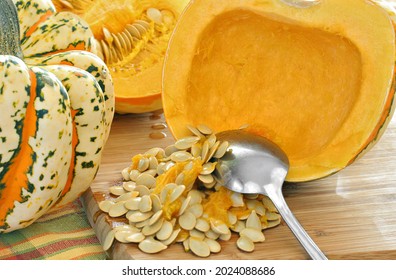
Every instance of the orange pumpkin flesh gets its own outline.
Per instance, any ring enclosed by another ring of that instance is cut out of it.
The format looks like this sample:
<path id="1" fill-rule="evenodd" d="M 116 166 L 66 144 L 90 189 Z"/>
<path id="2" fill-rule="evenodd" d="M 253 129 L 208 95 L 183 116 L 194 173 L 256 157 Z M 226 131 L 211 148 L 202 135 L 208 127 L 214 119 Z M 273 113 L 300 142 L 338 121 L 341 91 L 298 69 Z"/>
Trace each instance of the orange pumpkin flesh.
<path id="1" fill-rule="evenodd" d="M 305 181 L 319 178 L 333 173 L 345 167 L 377 141 L 393 111 L 392 104 L 394 93 L 392 86 L 395 60 L 395 32 L 391 20 L 384 10 L 370 2 L 357 0 L 345 1 L 339 0 L 323 1 L 318 5 L 303 9 L 295 8 L 276 0 L 260 4 L 255 1 L 215 1 L 204 0 L 191 3 L 180 19 L 170 43 L 164 68 L 163 89 L 164 112 L 170 129 L 177 139 L 187 134 L 186 125 L 206 124 L 218 131 L 237 128 L 248 123 L 248 130 L 268 138 L 279 145 L 287 154 L 291 164 L 287 181 Z"/>

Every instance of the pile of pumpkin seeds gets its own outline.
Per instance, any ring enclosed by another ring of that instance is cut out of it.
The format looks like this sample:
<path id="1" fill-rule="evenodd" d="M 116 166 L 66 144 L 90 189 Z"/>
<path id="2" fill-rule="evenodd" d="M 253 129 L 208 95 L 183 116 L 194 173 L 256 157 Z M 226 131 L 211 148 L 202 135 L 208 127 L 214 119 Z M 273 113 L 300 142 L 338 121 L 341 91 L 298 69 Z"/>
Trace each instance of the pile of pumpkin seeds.
<path id="1" fill-rule="evenodd" d="M 105 250 L 109 250 L 115 240 L 124 243 L 137 243 L 140 250 L 147 253 L 156 253 L 164 250 L 174 243 L 182 243 L 186 252 L 191 252 L 200 257 L 207 257 L 212 253 L 217 253 L 221 251 L 221 241 L 230 240 L 233 231 L 240 235 L 235 245 L 241 250 L 247 252 L 254 252 L 255 242 L 262 242 L 266 239 L 262 230 L 277 226 L 280 222 L 281 218 L 276 209 L 268 197 L 261 195 L 245 195 L 226 190 L 218 181 L 214 174 L 216 168 L 217 160 L 227 152 L 228 142 L 217 141 L 215 133 L 208 127 L 203 124 L 196 127 L 188 126 L 191 135 L 178 140 L 172 145 L 165 148 L 153 148 L 144 153 L 133 157 L 131 165 L 122 170 L 123 184 L 110 187 L 111 197 L 99 203 L 99 207 L 111 217 L 124 217 L 126 222 L 113 228 L 106 237 L 103 246 Z"/>

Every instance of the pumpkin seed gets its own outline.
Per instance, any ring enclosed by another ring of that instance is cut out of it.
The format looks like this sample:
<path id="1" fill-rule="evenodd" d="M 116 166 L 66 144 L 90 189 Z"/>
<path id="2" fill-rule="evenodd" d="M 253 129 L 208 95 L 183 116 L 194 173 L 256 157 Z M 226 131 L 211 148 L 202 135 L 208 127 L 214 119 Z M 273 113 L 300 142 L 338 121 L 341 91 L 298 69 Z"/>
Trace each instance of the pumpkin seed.
<path id="1" fill-rule="evenodd" d="M 205 137 L 196 127 L 189 125 L 186 126 L 188 130 L 189 130 L 195 135 L 199 137 L 200 137 L 200 139 L 204 138 Z"/>
<path id="2" fill-rule="evenodd" d="M 214 182 L 214 178 L 211 174 L 205 175 L 200 174 L 199 176 L 198 174 L 198 179 L 205 184 L 210 184 Z"/>
<path id="3" fill-rule="evenodd" d="M 177 185 L 182 185 L 184 181 L 185 175 L 184 173 L 181 173 L 176 177 L 175 182 Z"/>
<path id="4" fill-rule="evenodd" d="M 128 166 L 127 168 L 124 168 L 121 173 L 122 173 L 122 176 L 124 180 L 130 180 L 130 176 L 129 174 L 130 170 Z"/>
<path id="5" fill-rule="evenodd" d="M 203 164 L 201 173 L 199 174 L 204 175 L 208 175 L 212 173 L 214 171 L 217 164 L 217 162 L 210 162 Z"/>
<path id="6" fill-rule="evenodd" d="M 233 226 L 231 229 L 233 229 L 231 230 L 238 233 L 241 232 L 245 227 L 246 229 L 245 221 L 241 221 L 239 219 Z"/>
<path id="7" fill-rule="evenodd" d="M 186 230 L 191 230 L 195 227 L 196 223 L 196 217 L 190 212 L 186 211 L 184 214 L 179 217 L 179 223 L 180 227 Z"/>
<path id="8" fill-rule="evenodd" d="M 147 30 L 150 28 L 150 24 L 147 22 L 143 20 L 137 20 L 134 22 L 142 26 Z"/>
<path id="9" fill-rule="evenodd" d="M 247 252 L 251 252 L 254 251 L 255 246 L 253 241 L 249 239 L 249 238 L 245 236 L 242 236 L 238 238 L 237 243 L 237 247 L 243 251 Z"/>
<path id="10" fill-rule="evenodd" d="M 149 169 L 145 171 L 141 174 L 146 174 L 150 175 L 154 177 L 157 175 L 157 170 L 155 169 Z"/>
<path id="11" fill-rule="evenodd" d="M 152 201 L 152 210 L 155 212 L 157 212 L 161 210 L 162 208 L 162 204 L 158 196 L 159 195 L 154 194 L 150 194 L 150 197 Z"/>
<path id="12" fill-rule="evenodd" d="M 262 225 L 261 227 L 261 222 L 258 216 L 257 215 L 255 210 L 253 210 L 249 216 L 246 221 L 246 227 L 249 228 L 253 228 L 261 231 Z"/>
<path id="13" fill-rule="evenodd" d="M 196 136 L 189 136 L 180 139 L 175 142 L 175 147 L 180 150 L 183 150 L 191 148 L 193 144 L 197 143 L 200 139 L 200 137 Z"/>
<path id="14" fill-rule="evenodd" d="M 128 211 L 128 209 L 124 206 L 125 202 L 126 201 L 121 201 L 117 202 L 109 208 L 109 212 L 108 213 L 110 217 L 118 217 L 123 215 L 127 213 Z"/>
<path id="15" fill-rule="evenodd" d="M 198 126 L 197 124 L 197 129 L 203 134 L 208 135 L 213 133 L 213 130 L 207 126 L 203 124 L 199 124 Z"/>
<path id="16" fill-rule="evenodd" d="M 200 218 L 198 218 L 196 222 L 195 228 L 200 231 L 202 232 L 206 232 L 210 230 L 210 226 L 208 222 L 204 219 Z"/>
<path id="17" fill-rule="evenodd" d="M 138 163 L 137 170 L 141 172 L 142 172 L 148 169 L 149 165 L 149 159 L 145 158 L 141 158 Z"/>
<path id="18" fill-rule="evenodd" d="M 201 192 L 197 190 L 194 189 L 189 191 L 188 195 L 191 196 L 190 205 L 197 204 L 201 204 L 202 200 L 203 197 Z"/>
<path id="19" fill-rule="evenodd" d="M 220 243 L 215 240 L 209 238 L 205 238 L 204 241 L 205 242 L 206 242 L 209 247 L 210 251 L 210 252 L 215 253 L 217 253 L 221 251 L 221 247 Z"/>
<path id="20" fill-rule="evenodd" d="M 267 196 L 263 196 L 262 201 L 263 204 L 265 208 L 271 212 L 275 212 L 278 213 L 278 211 L 273 203 Z"/>
<path id="21" fill-rule="evenodd" d="M 150 195 L 150 191 L 149 188 L 144 185 L 137 185 L 135 189 L 135 191 L 139 192 L 139 196 L 142 197 L 146 195 Z"/>
<path id="22" fill-rule="evenodd" d="M 194 254 L 200 257 L 208 257 L 210 254 L 210 249 L 208 244 L 204 241 L 194 237 L 190 237 L 189 240 L 189 247 Z"/>
<path id="23" fill-rule="evenodd" d="M 153 187 L 155 185 L 156 181 L 156 180 L 153 176 L 149 174 L 143 174 L 145 173 L 141 174 L 137 177 L 136 182 L 137 185 L 143 185 L 148 187 L 149 188 Z"/>
<path id="24" fill-rule="evenodd" d="M 250 200 L 254 200 L 258 198 L 259 194 L 244 194 L 244 196 L 245 198 Z"/>
<path id="25" fill-rule="evenodd" d="M 239 233 L 241 237 L 244 236 L 250 239 L 251 241 L 256 242 L 263 242 L 265 239 L 265 237 L 261 230 L 256 230 L 258 229 L 252 228 L 247 227 L 244 229 Z"/>
<path id="26" fill-rule="evenodd" d="M 278 220 L 282 217 L 280 215 L 274 212 L 266 212 L 265 217 L 266 215 L 267 220 L 271 221 L 272 220 Z"/>
<path id="27" fill-rule="evenodd" d="M 165 168 L 166 164 L 165 162 L 162 162 L 158 164 L 157 169 L 157 171 L 156 169 L 158 175 L 160 175 L 164 173 L 165 172 Z"/>
<path id="28" fill-rule="evenodd" d="M 136 198 L 132 198 L 126 201 L 124 205 L 128 210 L 137 210 L 139 209 L 139 205 L 142 198 L 140 197 L 134 197 Z"/>
<path id="29" fill-rule="evenodd" d="M 161 240 L 165 240 L 169 238 L 173 232 L 173 227 L 172 223 L 166 220 L 164 220 L 164 221 L 161 228 L 156 234 L 157 239 Z"/>
<path id="30" fill-rule="evenodd" d="M 166 147 L 164 151 L 165 151 L 165 156 L 168 157 L 169 157 L 174 153 L 178 151 L 180 151 L 174 146 L 176 145 L 170 145 Z"/>
<path id="31" fill-rule="evenodd" d="M 174 230 L 171 235 L 168 239 L 162 241 L 163 244 L 168 246 L 173 243 L 179 234 L 181 230 L 180 228 L 175 230 Z"/>
<path id="32" fill-rule="evenodd" d="M 194 204 L 192 205 L 186 210 L 190 212 L 197 218 L 201 217 L 203 213 L 203 205 L 201 204 Z"/>
<path id="33" fill-rule="evenodd" d="M 202 144 L 198 143 L 196 143 L 192 145 L 191 150 L 191 154 L 196 158 L 201 156 L 202 154 Z"/>
<path id="34" fill-rule="evenodd" d="M 103 242 L 103 250 L 106 251 L 111 247 L 114 241 L 115 237 L 115 232 L 112 230 L 110 230 L 107 234 Z"/>
<path id="35" fill-rule="evenodd" d="M 149 224 L 149 219 L 146 219 L 146 220 L 138 222 L 135 222 L 134 225 L 135 227 L 141 229 Z"/>
<path id="36" fill-rule="evenodd" d="M 136 183 L 131 181 L 127 181 L 129 182 L 123 182 L 123 185 L 122 185 L 125 191 L 129 192 L 134 191 L 135 187 L 136 187 Z M 129 172 L 128 175 L 129 177 Z"/>
<path id="37" fill-rule="evenodd" d="M 158 241 L 153 238 L 147 238 L 140 242 L 138 246 L 140 250 L 146 253 L 157 253 L 166 249 L 168 247 L 162 243 L 163 242 Z"/>
<path id="38" fill-rule="evenodd" d="M 190 250 L 189 242 L 190 242 L 189 238 L 186 239 L 182 242 L 183 246 L 185 252 L 189 252 Z"/>
<path id="39" fill-rule="evenodd" d="M 143 195 L 141 200 L 139 204 L 139 210 L 144 213 L 152 210 L 152 203 L 151 199 L 149 195 Z"/>
<path id="40" fill-rule="evenodd" d="M 233 192 L 233 194 L 232 192 L 230 198 L 233 204 L 231 205 L 234 207 L 243 207 L 245 204 L 243 199 L 243 195 L 240 193 Z"/>
<path id="41" fill-rule="evenodd" d="M 127 224 L 121 224 L 123 225 L 119 225 L 113 228 L 114 231 L 127 231 L 134 232 L 138 232 L 141 231 L 134 226 Z"/>
<path id="42" fill-rule="evenodd" d="M 147 212 L 143 213 L 139 211 L 135 211 L 135 212 L 130 215 L 129 214 L 128 220 L 131 222 L 136 223 L 144 221 L 150 218 L 153 214 L 153 212 Z"/>
<path id="43" fill-rule="evenodd" d="M 148 18 L 154 22 L 158 24 L 161 24 L 162 22 L 162 14 L 158 9 L 154 8 L 148 8 L 146 12 Z"/>
<path id="44" fill-rule="evenodd" d="M 158 221 L 151 225 L 149 224 L 145 225 L 142 230 L 142 233 L 147 236 L 155 234 L 161 229 L 164 219 L 162 218 L 158 220 Z"/>
<path id="45" fill-rule="evenodd" d="M 228 234 L 230 231 L 227 225 L 224 223 L 218 220 L 211 219 L 210 222 L 211 229 L 216 233 L 218 233 L 220 235 L 224 234 Z"/>
<path id="46" fill-rule="evenodd" d="M 99 202 L 98 206 L 100 207 L 98 208 L 104 212 L 108 213 L 110 208 L 115 204 L 115 202 L 108 200 L 104 200 L 100 202 Z"/>
<path id="47" fill-rule="evenodd" d="M 128 192 L 121 195 L 114 200 L 116 202 L 122 201 L 126 201 L 130 199 L 131 198 L 137 197 L 140 194 L 136 191 L 131 191 L 133 192 Z"/>
<path id="48" fill-rule="evenodd" d="M 132 37 L 138 38 L 139 40 L 141 39 L 141 35 L 139 31 L 135 26 L 131 24 L 127 24 L 126 26 L 126 30 L 130 33 Z"/>
<path id="49" fill-rule="evenodd" d="M 169 203 L 171 203 L 175 201 L 182 195 L 186 188 L 184 185 L 179 185 L 173 189 L 170 194 Z"/>
<path id="50" fill-rule="evenodd" d="M 257 214 L 261 216 L 265 215 L 266 211 L 266 210 L 263 204 L 256 200 L 247 200 L 246 205 L 249 208 L 247 209 L 255 210 Z"/>
<path id="51" fill-rule="evenodd" d="M 170 193 L 178 186 L 174 183 L 167 183 L 161 192 L 160 195 L 160 199 L 161 203 L 165 203 L 168 198 L 170 195 Z"/>
<path id="52" fill-rule="evenodd" d="M 229 142 L 227 141 L 223 141 L 219 146 L 213 156 L 213 157 L 218 159 L 223 157 L 225 154 L 229 146 Z"/>
<path id="53" fill-rule="evenodd" d="M 123 55 L 127 55 L 131 51 L 133 47 L 132 42 L 133 41 L 132 38 L 128 32 L 123 32 L 125 31 L 118 33 L 117 36 L 122 39 L 125 45 L 125 54 Z"/>
<path id="54" fill-rule="evenodd" d="M 162 209 L 158 211 L 150 218 L 148 225 L 152 225 L 158 221 L 162 216 L 163 215 L 163 211 Z"/>
<path id="55" fill-rule="evenodd" d="M 191 161 L 185 165 L 184 168 L 185 171 L 190 171 L 193 167 L 194 165 L 192 161 Z"/>
<path id="56" fill-rule="evenodd" d="M 104 37 L 105 41 L 110 45 L 111 45 L 113 41 L 113 37 L 111 32 L 105 27 L 103 27 L 102 30 Z"/>
<path id="57" fill-rule="evenodd" d="M 149 169 L 151 169 L 156 170 L 158 166 L 158 161 L 156 157 L 155 156 L 151 156 L 149 159 Z"/>
<path id="58" fill-rule="evenodd" d="M 115 231 L 115 239 L 122 243 L 127 243 L 130 242 L 126 240 L 126 237 L 132 234 L 133 234 L 133 232 L 126 230 L 117 230 L 119 231 Z"/>
<path id="59" fill-rule="evenodd" d="M 206 231 L 205 234 L 206 237 L 211 239 L 215 240 L 219 238 L 220 234 L 217 233 L 210 229 L 211 230 Z"/>
<path id="60" fill-rule="evenodd" d="M 143 233 L 139 232 L 134 232 L 136 233 L 131 233 L 131 234 L 125 237 L 125 240 L 129 242 L 135 243 L 139 243 L 143 241 L 144 240 L 146 236 Z"/>
<path id="61" fill-rule="evenodd" d="M 183 162 L 189 160 L 193 158 L 192 156 L 189 152 L 183 151 L 178 151 L 173 153 L 172 153 L 170 157 L 172 161 L 177 162 Z"/>
<path id="62" fill-rule="evenodd" d="M 109 192 L 114 195 L 118 196 L 124 194 L 126 192 L 122 186 L 113 186 L 109 188 Z"/>
<path id="63" fill-rule="evenodd" d="M 280 224 L 281 220 L 282 219 L 280 219 L 276 220 L 268 221 L 267 228 L 271 228 L 276 226 Z"/>
<path id="64" fill-rule="evenodd" d="M 178 213 L 178 216 L 182 215 L 185 211 L 189 205 L 189 204 L 191 200 L 191 196 L 189 194 L 186 199 L 184 199 Z"/>
<path id="65" fill-rule="evenodd" d="M 144 35 L 147 31 L 147 29 L 142 25 L 138 23 L 134 22 L 133 25 L 139 32 L 143 37 Z M 148 48 L 149 46 L 147 45 L 146 47 Z"/>
<path id="66" fill-rule="evenodd" d="M 227 212 L 228 218 L 228 220 L 231 225 L 234 225 L 238 220 L 237 216 L 233 213 L 229 211 Z"/>
<path id="67" fill-rule="evenodd" d="M 195 229 L 191 230 L 189 232 L 190 237 L 192 237 L 196 238 L 200 240 L 204 240 L 205 236 L 206 235 L 202 232 Z"/>
<path id="68" fill-rule="evenodd" d="M 206 161 L 206 160 L 209 150 L 209 144 L 207 140 L 206 139 L 202 146 L 201 154 L 201 158 L 205 163 Z"/>
<path id="69" fill-rule="evenodd" d="M 155 157 L 159 154 L 164 153 L 163 149 L 162 148 L 158 148 L 159 147 L 155 148 L 152 148 L 145 152 L 144 155 L 147 156 L 151 157 Z"/>
<path id="70" fill-rule="evenodd" d="M 231 239 L 231 231 L 228 232 L 230 233 L 225 234 L 221 234 L 219 237 L 220 240 L 227 241 Z"/>
<path id="71" fill-rule="evenodd" d="M 133 181 L 136 181 L 139 176 L 141 175 L 140 171 L 139 171 L 135 169 L 134 169 L 130 171 L 129 175 L 129 179 Z"/>

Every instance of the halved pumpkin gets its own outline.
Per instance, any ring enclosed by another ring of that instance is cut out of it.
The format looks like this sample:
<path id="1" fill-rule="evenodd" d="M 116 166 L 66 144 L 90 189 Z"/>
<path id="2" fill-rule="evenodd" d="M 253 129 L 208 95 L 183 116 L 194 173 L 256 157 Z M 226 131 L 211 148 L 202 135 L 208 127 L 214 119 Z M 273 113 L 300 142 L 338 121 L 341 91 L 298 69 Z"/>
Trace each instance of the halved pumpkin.
<path id="1" fill-rule="evenodd" d="M 181 17 L 172 36 L 165 61 L 163 83 L 163 103 L 166 120 L 176 139 L 187 134 L 186 125 L 206 124 L 218 131 L 238 128 L 247 124 L 250 131 L 268 138 L 280 146 L 288 155 L 291 166 L 287 177 L 287 181 L 307 181 L 323 177 L 338 171 L 351 163 L 378 140 L 393 112 L 395 68 L 395 29 L 388 12 L 372 1 L 354 0 L 324 0 L 304 8 L 294 6 L 288 2 L 304 2 L 308 4 L 313 1 L 249 0 L 237 0 L 221 1 L 202 0 L 191 2 Z"/>
<path id="2" fill-rule="evenodd" d="M 116 113 L 138 113 L 155 111 L 162 108 L 161 95 L 161 87 L 163 60 L 170 35 L 181 12 L 187 4 L 189 0 L 114 0 L 110 1 L 104 0 L 52 0 L 58 11 L 69 11 L 78 15 L 86 21 L 94 34 L 96 45 L 96 54 L 105 61 L 110 70 L 114 83 L 115 91 Z"/>

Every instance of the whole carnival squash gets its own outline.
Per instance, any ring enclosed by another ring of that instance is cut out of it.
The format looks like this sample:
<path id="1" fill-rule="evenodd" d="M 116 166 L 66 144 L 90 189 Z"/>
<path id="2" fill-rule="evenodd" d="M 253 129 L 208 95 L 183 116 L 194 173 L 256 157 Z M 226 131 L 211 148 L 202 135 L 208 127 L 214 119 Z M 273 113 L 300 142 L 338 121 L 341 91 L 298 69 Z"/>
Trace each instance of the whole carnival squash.
<path id="1" fill-rule="evenodd" d="M 88 188 L 95 176 L 100 162 L 102 150 L 108 136 L 114 113 L 114 101 L 112 80 L 108 70 L 103 61 L 95 55 L 87 51 L 91 48 L 93 37 L 87 25 L 76 16 L 69 13 L 56 13 L 50 0 L 13 0 L 0 0 L 0 232 L 8 232 L 28 226 L 52 207 L 58 207 L 75 199 Z"/>
<path id="2" fill-rule="evenodd" d="M 117 113 L 139 113 L 155 111 L 162 108 L 161 95 L 161 88 L 163 61 L 169 38 L 179 16 L 189 0 L 58 0 L 52 0 L 58 11 L 70 11 L 80 16 L 89 24 L 95 38 L 96 54 L 104 60 L 109 69 L 114 82 L 116 103 L 115 108 Z"/>
<path id="3" fill-rule="evenodd" d="M 238 128 L 247 125 L 247 130 L 265 137 L 278 144 L 288 155 L 291 166 L 286 180 L 295 182 L 313 180 L 332 174 L 349 165 L 377 142 L 392 116 L 395 90 L 395 28 L 392 18 L 394 14 L 392 5 L 389 1 L 343 0 L 300 1 L 294 0 L 237 0 L 221 1 L 201 0 L 191 1 L 180 18 L 171 38 L 165 61 L 163 83 L 163 107 L 168 124 L 176 139 L 187 134 L 186 125 L 206 124 L 218 131 Z"/>

